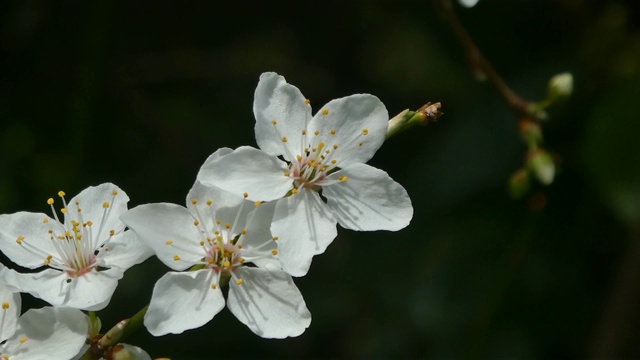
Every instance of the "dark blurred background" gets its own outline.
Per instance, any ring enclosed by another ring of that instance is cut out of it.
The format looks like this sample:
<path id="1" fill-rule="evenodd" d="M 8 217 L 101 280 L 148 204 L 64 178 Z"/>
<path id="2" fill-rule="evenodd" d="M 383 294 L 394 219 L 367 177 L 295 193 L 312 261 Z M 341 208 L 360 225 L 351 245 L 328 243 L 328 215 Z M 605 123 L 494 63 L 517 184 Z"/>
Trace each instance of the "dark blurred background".
<path id="1" fill-rule="evenodd" d="M 91 185 L 113 181 L 131 196 L 130 207 L 149 202 L 183 203 L 202 162 L 218 148 L 254 145 L 253 93 L 261 72 L 276 71 L 298 86 L 316 109 L 328 100 L 356 93 L 373 93 L 384 102 L 392 116 L 407 108 L 416 109 L 428 101 L 441 101 L 445 115 L 438 121 L 388 140 L 370 163 L 387 171 L 408 190 L 416 210 L 411 226 L 399 232 L 360 233 L 342 230 L 324 255 L 316 257 L 307 277 L 296 279 L 314 319 L 309 329 L 297 339 L 267 340 L 257 337 L 225 310 L 204 327 L 176 336 L 154 338 L 142 329 L 126 341 L 146 348 L 152 357 L 465 357 L 635 357 L 640 355 L 640 37 L 638 1 L 538 0 L 481 0 L 473 9 L 453 8 L 486 57 L 518 94 L 529 100 L 543 100 L 549 77 L 566 70 L 574 74 L 575 92 L 569 101 L 549 109 L 550 121 L 543 123 L 545 146 L 558 160 L 557 180 L 549 187 L 535 185 L 527 198 L 511 201 L 506 186 L 510 174 L 522 165 L 526 149 L 518 133 L 518 119 L 489 84 L 476 81 L 447 22 L 429 1 L 169 2 L 63 2 L 35 0 L 0 4 L 0 214 L 21 211 L 49 212 L 45 201 L 62 189 L 72 195 Z M 168 269 L 152 258 L 127 272 L 108 307 L 99 313 L 106 330 L 148 303 L 154 282 Z M 25 309 L 42 303 L 25 295 Z"/>

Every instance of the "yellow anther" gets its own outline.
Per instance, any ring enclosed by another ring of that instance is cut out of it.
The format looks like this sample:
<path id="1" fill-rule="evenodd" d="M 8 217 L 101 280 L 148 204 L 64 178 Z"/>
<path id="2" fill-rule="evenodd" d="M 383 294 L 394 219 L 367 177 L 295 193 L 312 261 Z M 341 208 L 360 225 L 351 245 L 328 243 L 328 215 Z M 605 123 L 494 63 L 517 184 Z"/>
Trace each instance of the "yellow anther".
<path id="1" fill-rule="evenodd" d="M 272 125 L 276 125 L 277 123 L 277 121 L 275 120 L 273 120 L 271 121 Z"/>
<path id="2" fill-rule="evenodd" d="M 333 147 L 334 150 L 337 150 L 338 146 L 337 144 L 334 144 Z"/>
<path id="3" fill-rule="evenodd" d="M 58 194 L 59 197 L 64 197 L 66 195 L 65 192 L 61 191 L 59 191 Z"/>
<path id="4" fill-rule="evenodd" d="M 279 239 L 278 236 L 273 236 L 272 239 L 273 241 L 277 241 Z"/>
<path id="5" fill-rule="evenodd" d="M 198 226 L 200 224 L 198 220 L 196 220 L 193 222 L 194 226 Z"/>
<path id="6" fill-rule="evenodd" d="M 291 176 L 290 175 L 290 172 L 284 172 L 284 176 L 287 177 Z"/>
<path id="7" fill-rule="evenodd" d="M 305 99 L 305 104 L 308 105 L 310 104 L 310 100 L 309 99 Z"/>
<path id="8" fill-rule="evenodd" d="M 244 192 L 243 195 L 244 198 L 248 198 L 249 194 L 246 192 Z"/>
<path id="9" fill-rule="evenodd" d="M 81 213 L 82 211 L 81 207 L 80 209 L 79 207 L 77 210 L 78 213 Z"/>
<path id="10" fill-rule="evenodd" d="M 242 264 L 246 261 L 245 260 L 244 258 L 240 257 L 238 260 L 239 263 Z"/>
<path id="11" fill-rule="evenodd" d="M 25 343 L 28 339 L 26 336 L 22 336 L 24 337 L 21 337 L 19 341 L 21 344 Z"/>
<path id="12" fill-rule="evenodd" d="M 115 232 L 112 228 L 109 232 L 109 234 L 111 237 L 115 235 Z"/>
<path id="13" fill-rule="evenodd" d="M 307 134 L 307 131 L 306 130 L 302 130 L 301 132 L 303 136 Z"/>
<path id="14" fill-rule="evenodd" d="M 254 203 L 254 207 L 257 207 L 261 205 L 261 202 L 259 201 L 255 201 Z"/>
<path id="15" fill-rule="evenodd" d="M 336 164 L 337 161 L 334 159 L 332 161 L 331 159 L 331 164 Z"/>
<path id="16" fill-rule="evenodd" d="M 302 156 L 301 155 L 297 155 L 296 158 L 299 162 L 300 161 L 302 160 Z"/>
<path id="17" fill-rule="evenodd" d="M 52 256 L 51 258 L 50 254 L 44 261 L 44 263 L 43 261 L 44 265 L 48 266 L 50 264 Z"/>
<path id="18" fill-rule="evenodd" d="M 107 201 L 103 202 L 102 207 L 105 208 L 105 209 L 109 207 L 109 202 L 105 202 Z"/>
<path id="19" fill-rule="evenodd" d="M 333 128 L 331 131 L 330 129 L 330 134 L 333 135 L 335 135 L 336 132 Z"/>
<path id="20" fill-rule="evenodd" d="M 274 254 L 274 256 L 278 254 L 278 251 L 275 249 L 274 248 L 271 252 L 273 256 Z"/>
<path id="21" fill-rule="evenodd" d="M 242 278 L 238 278 L 236 281 L 236 282 L 237 285 L 241 285 L 243 283 L 243 279 Z"/>
<path id="22" fill-rule="evenodd" d="M 214 235 L 216 235 L 216 236 L 220 234 L 218 230 L 216 230 L 215 232 L 214 230 Z"/>
<path id="23" fill-rule="evenodd" d="M 71 223 L 73 227 L 75 227 L 79 226 L 79 224 L 76 220 L 72 220 Z"/>
<path id="24" fill-rule="evenodd" d="M 64 214 L 68 211 L 67 210 L 66 208 L 61 208 L 60 212 Z"/>
<path id="25" fill-rule="evenodd" d="M 284 144 L 285 143 L 287 142 L 287 138 L 286 137 L 282 137 L 281 140 Z"/>
<path id="26" fill-rule="evenodd" d="M 199 242 L 200 246 L 204 246 L 204 241 L 201 241 Z"/>
<path id="27" fill-rule="evenodd" d="M 119 193 L 115 190 L 113 190 L 112 193 L 113 196 L 115 196 Z"/>
<path id="28" fill-rule="evenodd" d="M 294 188 L 291 190 L 292 194 L 297 194 L 298 192 L 299 191 L 295 188 Z"/>
<path id="29" fill-rule="evenodd" d="M 90 227 L 94 224 L 90 221 L 87 221 L 86 224 L 86 225 Z"/>
<path id="30" fill-rule="evenodd" d="M 192 205 L 196 205 L 197 204 L 197 200 L 195 199 L 194 199 L 191 201 Z"/>
<path id="31" fill-rule="evenodd" d="M 348 179 L 348 177 L 346 176 L 340 176 L 339 175 L 338 180 L 342 182 L 346 182 Z"/>
<path id="32" fill-rule="evenodd" d="M 242 235 L 246 235 L 247 233 L 246 229 L 242 229 L 241 232 Z"/>
<path id="33" fill-rule="evenodd" d="M 25 239 L 24 236 L 18 236 L 18 238 L 16 240 L 17 243 L 21 245 L 24 239 Z"/>
<path id="34" fill-rule="evenodd" d="M 231 225 L 228 223 L 225 224 L 225 229 L 227 229 L 227 230 L 231 228 Z"/>
<path id="35" fill-rule="evenodd" d="M 79 201 L 76 200 L 75 203 L 76 206 L 79 206 Z"/>
<path id="36" fill-rule="evenodd" d="M 211 265 L 211 264 L 215 263 L 214 262 L 213 258 L 207 258 L 207 263 Z"/>
<path id="37" fill-rule="evenodd" d="M 363 142 L 359 142 L 358 145 L 360 148 L 363 144 Z"/>
<path id="38" fill-rule="evenodd" d="M 172 245 L 173 244 L 173 240 L 168 240 L 164 243 L 167 245 Z"/>
<path id="39" fill-rule="evenodd" d="M 223 237 L 221 236 L 219 236 L 215 239 L 218 241 L 223 241 Z"/>
<path id="40" fill-rule="evenodd" d="M 212 204 L 212 201 L 211 200 L 207 200 L 206 204 L 209 206 L 213 205 Z"/>
<path id="41" fill-rule="evenodd" d="M 329 113 L 328 109 L 324 108 L 323 108 L 321 112 L 323 116 L 324 115 L 327 115 Z"/>
<path id="42" fill-rule="evenodd" d="M 42 222 L 46 224 L 47 222 L 48 224 L 48 218 L 44 218 Z"/>
<path id="43" fill-rule="evenodd" d="M 3 302 L 2 305 L 2 309 L 6 310 L 7 309 L 11 306 L 10 305 L 8 302 Z"/>
<path id="44" fill-rule="evenodd" d="M 230 260 L 229 262 L 228 260 L 224 262 L 223 265 L 225 268 L 231 267 L 229 266 L 231 265 Z"/>
<path id="45" fill-rule="evenodd" d="M 54 201 L 53 198 L 49 198 L 47 201 L 48 204 L 51 205 L 55 202 Z"/>
<path id="46" fill-rule="evenodd" d="M 319 135 L 319 131 L 317 129 L 314 133 L 315 136 Z"/>
<path id="47" fill-rule="evenodd" d="M 368 129 L 364 128 L 362 131 L 363 136 L 364 135 L 368 135 Z"/>
<path id="48" fill-rule="evenodd" d="M 180 256 L 176 255 L 174 255 L 173 258 L 174 261 L 178 261 L 180 260 Z"/>
<path id="49" fill-rule="evenodd" d="M 69 231 L 65 231 L 64 235 L 65 233 L 65 236 L 69 237 L 70 236 L 70 232 Z"/>
<path id="50" fill-rule="evenodd" d="M 212 283 L 211 287 L 212 289 L 216 289 L 217 287 L 218 286 L 214 283 Z"/>

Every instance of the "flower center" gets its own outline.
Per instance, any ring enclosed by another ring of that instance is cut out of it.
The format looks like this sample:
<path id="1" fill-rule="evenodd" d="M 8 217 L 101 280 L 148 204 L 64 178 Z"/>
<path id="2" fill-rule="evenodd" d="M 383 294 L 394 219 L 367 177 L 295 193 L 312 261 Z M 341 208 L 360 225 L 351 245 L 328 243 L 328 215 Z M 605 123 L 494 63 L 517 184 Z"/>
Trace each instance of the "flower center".
<path id="1" fill-rule="evenodd" d="M 98 267 L 104 254 L 108 249 L 106 245 L 116 231 L 112 229 L 103 235 L 105 225 L 110 215 L 113 202 L 117 195 L 117 191 L 113 190 L 111 203 L 106 201 L 102 203 L 103 212 L 97 232 L 94 232 L 94 225 L 92 221 L 84 219 L 80 202 L 75 200 L 74 215 L 69 211 L 64 192 L 60 191 L 57 195 L 62 199 L 63 207 L 59 210 L 63 215 L 64 222 L 60 221 L 54 206 L 54 201 L 51 197 L 47 202 L 51 207 L 56 223 L 52 223 L 48 231 L 48 235 L 56 251 L 56 254 L 50 254 L 33 245 L 22 236 L 15 241 L 24 248 L 33 253 L 44 258 L 43 265 L 66 272 L 69 277 L 73 278 L 81 276 Z M 43 218 L 42 223 L 49 224 L 49 218 Z"/>
<path id="2" fill-rule="evenodd" d="M 248 249 L 243 246 L 243 241 L 247 231 L 241 227 L 241 217 L 243 217 L 243 209 L 245 205 L 252 202 L 244 200 L 239 207 L 233 223 L 223 223 L 217 219 L 210 199 L 205 202 L 206 208 L 203 216 L 200 203 L 195 199 L 191 201 L 196 219 L 192 224 L 198 228 L 201 237 L 199 244 L 204 253 L 201 262 L 196 264 L 212 270 L 212 274 L 215 278 L 212 282 L 212 289 L 217 288 L 221 278 L 232 278 L 239 286 L 244 281 L 234 274 L 234 270 L 242 266 L 248 265 L 254 260 L 265 257 L 265 247 L 277 239 L 269 239 L 262 244 Z M 274 256 L 278 254 L 276 250 L 266 250 L 267 255 Z M 165 245 L 173 245 L 173 240 L 167 240 Z M 254 207 L 260 206 L 260 202 L 255 202 Z M 175 255 L 174 260 L 180 260 L 179 256 Z"/>

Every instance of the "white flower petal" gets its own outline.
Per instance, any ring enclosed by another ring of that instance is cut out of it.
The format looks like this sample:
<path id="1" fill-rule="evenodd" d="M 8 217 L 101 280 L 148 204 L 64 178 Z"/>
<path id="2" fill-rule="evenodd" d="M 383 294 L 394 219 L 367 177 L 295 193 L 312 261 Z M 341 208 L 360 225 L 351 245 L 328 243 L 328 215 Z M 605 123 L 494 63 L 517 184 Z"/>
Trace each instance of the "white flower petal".
<path id="1" fill-rule="evenodd" d="M 339 145 L 332 157 L 337 160 L 337 166 L 343 167 L 350 163 L 364 163 L 370 160 L 385 140 L 389 118 L 385 105 L 377 97 L 367 94 L 356 94 L 331 101 L 318 111 L 309 124 L 308 133 L 313 135 L 317 131 L 319 132 L 318 139 L 324 141 L 327 146 Z M 322 114 L 324 109 L 328 110 L 326 115 Z"/>
<path id="2" fill-rule="evenodd" d="M 354 164 L 337 172 L 331 176 L 347 176 L 347 181 L 323 187 L 323 195 L 327 198 L 328 204 L 333 210 L 341 226 L 348 229 L 365 231 L 384 230 L 396 231 L 407 226 L 412 218 L 413 212 L 411 201 L 405 189 L 395 181 L 385 172 L 365 164 Z"/>
<path id="3" fill-rule="evenodd" d="M 263 203 L 252 211 L 248 216 L 245 229 L 247 233 L 241 238 L 243 249 L 251 254 L 260 254 L 263 256 L 250 261 L 259 267 L 271 268 L 279 270 L 282 268 L 279 259 L 273 255 L 272 251 L 277 249 L 276 241 L 273 242 L 270 228 L 275 208 L 276 202 Z M 270 244 L 265 245 L 266 242 Z"/>
<path id="4" fill-rule="evenodd" d="M 196 178 L 204 185 L 217 187 L 241 197 L 247 192 L 249 200 L 269 201 L 283 197 L 292 187 L 292 179 L 283 175 L 289 171 L 286 163 L 273 156 L 255 148 L 244 146 L 237 149 L 232 153 L 203 164 Z"/>
<path id="5" fill-rule="evenodd" d="M 125 226 L 119 218 L 119 216 L 127 211 L 127 205 L 129 198 L 126 193 L 117 186 L 111 183 L 103 183 L 103 184 L 85 189 L 69 201 L 67 214 L 73 219 L 78 220 L 78 208 L 81 209 L 82 220 L 85 222 L 90 221 L 94 223 L 93 228 L 94 243 L 108 238 L 110 229 L 117 233 L 123 231 Z M 108 207 L 104 209 L 103 204 L 108 202 Z M 99 227 L 103 227 L 101 233 L 98 235 Z M 113 192 L 117 193 L 114 198 Z M 77 201 L 80 205 L 75 205 Z"/>
<path id="6" fill-rule="evenodd" d="M 234 224 L 238 231 L 243 228 L 247 213 L 254 208 L 254 202 L 247 200 L 242 197 L 216 187 L 202 185 L 200 182 L 196 181 L 189 193 L 187 197 L 187 207 L 193 216 L 197 215 L 196 208 L 197 208 L 201 216 L 198 220 L 205 223 L 206 228 L 210 230 L 214 228 L 214 223 L 217 219 L 223 224 Z M 212 200 L 211 207 L 206 206 L 206 200 Z M 194 206 L 191 201 L 195 199 L 198 203 Z M 212 209 L 215 214 L 215 219 L 212 215 Z M 239 223 L 235 224 L 237 218 Z"/>
<path id="7" fill-rule="evenodd" d="M 105 267 L 116 267 L 123 272 L 129 268 L 144 261 L 153 255 L 154 255 L 154 250 L 137 238 L 134 232 L 129 230 L 115 236 L 108 242 L 106 252 L 103 259 Z"/>
<path id="8" fill-rule="evenodd" d="M 21 298 L 19 292 L 14 292 L 12 288 L 8 287 L 1 283 L 0 288 L 0 343 L 13 335 L 16 331 L 17 322 L 21 312 Z"/>
<path id="9" fill-rule="evenodd" d="M 121 216 L 122 221 L 135 233 L 139 240 L 153 249 L 159 259 L 169 267 L 175 270 L 184 270 L 196 263 L 200 263 L 204 254 L 199 243 L 202 237 L 194 223 L 195 219 L 187 209 L 178 205 L 165 203 L 139 205 Z"/>
<path id="10" fill-rule="evenodd" d="M 311 118 L 311 108 L 298 88 L 287 83 L 283 76 L 271 72 L 262 74 L 256 89 L 253 108 L 256 120 L 255 133 L 257 144 L 263 151 L 275 156 L 282 155 L 287 159 L 298 154 L 301 149 L 300 143 L 303 129 L 305 130 Z M 276 125 L 272 124 L 275 119 Z"/>
<path id="11" fill-rule="evenodd" d="M 225 301 L 219 286 L 213 289 L 212 284 L 216 278 L 211 270 L 201 270 L 181 273 L 173 272 L 168 272 L 155 284 L 148 310 L 144 318 L 144 323 L 150 333 L 155 336 L 159 336 L 170 333 L 179 334 L 186 330 L 199 327 L 207 323 L 219 312 L 224 308 Z"/>
<path id="12" fill-rule="evenodd" d="M 278 254 L 284 270 L 294 276 L 302 276 L 307 273 L 313 256 L 324 252 L 328 246 L 337 235 L 336 222 L 331 210 L 320 198 L 317 192 L 310 190 L 302 189 L 296 194 L 283 199 L 277 202 L 271 229 L 273 236 L 277 238 Z"/>
<path id="13" fill-rule="evenodd" d="M 83 313 L 79 310 L 68 308 L 58 308 L 46 307 L 39 309 L 31 309 L 19 318 L 17 330 L 13 337 L 7 340 L 3 350 L 6 355 L 12 360 L 55 359 L 69 359 L 78 353 L 84 344 L 88 333 L 88 326 Z"/>
<path id="14" fill-rule="evenodd" d="M 23 291 L 28 292 L 54 306 L 62 306 L 86 310 L 95 311 L 103 309 L 109 302 L 117 285 L 118 281 L 123 275 L 121 271 L 117 269 L 112 269 L 98 272 L 94 270 L 78 277 L 71 278 L 64 272 L 52 269 L 46 269 L 39 273 L 33 274 L 19 274 L 23 285 Z"/>
<path id="15" fill-rule="evenodd" d="M 64 234 L 64 229 L 61 224 L 42 213 L 19 212 L 14 214 L 4 215 L 0 215 L 0 250 L 10 259 L 18 265 L 29 268 L 37 268 L 43 266 L 45 261 L 46 255 L 53 255 L 55 259 L 59 259 L 58 252 L 54 247 L 50 238 L 49 229 L 53 229 L 56 234 Z M 28 251 L 27 248 L 36 249 L 44 255 L 41 256 L 37 255 L 32 251 Z M 17 241 L 19 237 L 23 237 L 21 246 Z M 47 219 L 45 224 L 44 219 Z"/>
<path id="16" fill-rule="evenodd" d="M 229 309 L 239 320 L 250 328 L 255 333 L 264 338 L 282 338 L 298 336 L 308 327 L 311 321 L 311 315 L 300 292 L 289 275 L 282 271 L 273 271 L 257 268 L 242 267 L 235 270 L 234 274 L 243 281 L 239 286 L 234 280 L 230 281 L 230 286 L 228 304 Z"/>

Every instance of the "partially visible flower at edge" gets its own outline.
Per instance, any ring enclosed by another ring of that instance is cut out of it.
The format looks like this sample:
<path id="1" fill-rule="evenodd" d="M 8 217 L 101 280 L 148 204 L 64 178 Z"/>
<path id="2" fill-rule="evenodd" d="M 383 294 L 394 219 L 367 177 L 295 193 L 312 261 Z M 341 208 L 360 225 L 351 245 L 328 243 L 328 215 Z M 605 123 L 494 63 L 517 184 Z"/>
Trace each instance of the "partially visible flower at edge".
<path id="1" fill-rule="evenodd" d="M 170 333 L 179 334 L 186 330 L 202 326 L 211 320 L 226 305 L 221 287 L 228 280 L 229 291 L 226 303 L 230 311 L 256 334 L 265 338 L 282 338 L 300 335 L 310 324 L 311 316 L 299 291 L 288 274 L 281 269 L 275 238 L 270 235 L 269 227 L 273 213 L 273 205 L 250 201 L 215 188 L 206 187 L 196 182 L 187 197 L 187 207 L 165 203 L 141 205 L 128 211 L 120 217 L 130 229 L 136 232 L 139 238 L 155 250 L 157 257 L 174 271 L 166 273 L 155 285 L 144 323 L 151 334 L 158 336 Z M 220 149 L 210 157 L 227 157 L 231 149 Z M 195 266 L 201 268 L 193 271 L 183 271 Z"/>
<path id="2" fill-rule="evenodd" d="M 479 0 L 458 0 L 461 5 L 465 7 L 470 8 L 474 6 L 478 3 Z"/>
<path id="3" fill-rule="evenodd" d="M 72 357 L 81 349 L 85 342 L 88 329 L 84 314 L 78 309 L 45 307 L 40 309 L 30 309 L 20 317 L 21 299 L 17 289 L 0 284 L 0 358 L 13 360 L 54 359 L 67 359 Z"/>
<path id="4" fill-rule="evenodd" d="M 41 213 L 21 212 L 0 216 L 0 249 L 7 257 L 20 266 L 32 269 L 47 268 L 37 273 L 19 273 L 4 267 L 0 268 L 0 279 L 24 292 L 28 292 L 56 306 L 65 306 L 87 310 L 100 310 L 107 305 L 120 279 L 126 269 L 145 260 L 153 254 L 152 250 L 137 240 L 132 232 L 124 231 L 125 227 L 118 217 L 127 210 L 128 195 L 114 184 L 105 183 L 98 186 L 87 188 L 67 203 L 64 192 L 58 192 L 62 205 L 59 218 L 52 198 L 47 201 L 53 213 L 53 218 Z"/>
<path id="5" fill-rule="evenodd" d="M 357 94 L 330 101 L 312 117 L 310 103 L 295 86 L 288 84 L 283 77 L 273 73 L 263 73 L 260 78 L 255 94 L 254 107 L 256 140 L 261 150 L 250 147 L 240 147 L 227 156 L 207 159 L 199 171 L 197 179 L 207 186 L 217 186 L 238 195 L 246 193 L 251 200 L 264 201 L 277 200 L 271 232 L 280 239 L 278 248 L 284 269 L 293 276 L 303 276 L 308 272 L 313 256 L 322 253 L 337 235 L 336 223 L 347 229 L 363 231 L 384 230 L 396 231 L 408 225 L 413 215 L 413 209 L 407 191 L 385 172 L 365 164 L 385 141 L 389 117 L 385 106 L 377 97 L 367 94 Z"/>

